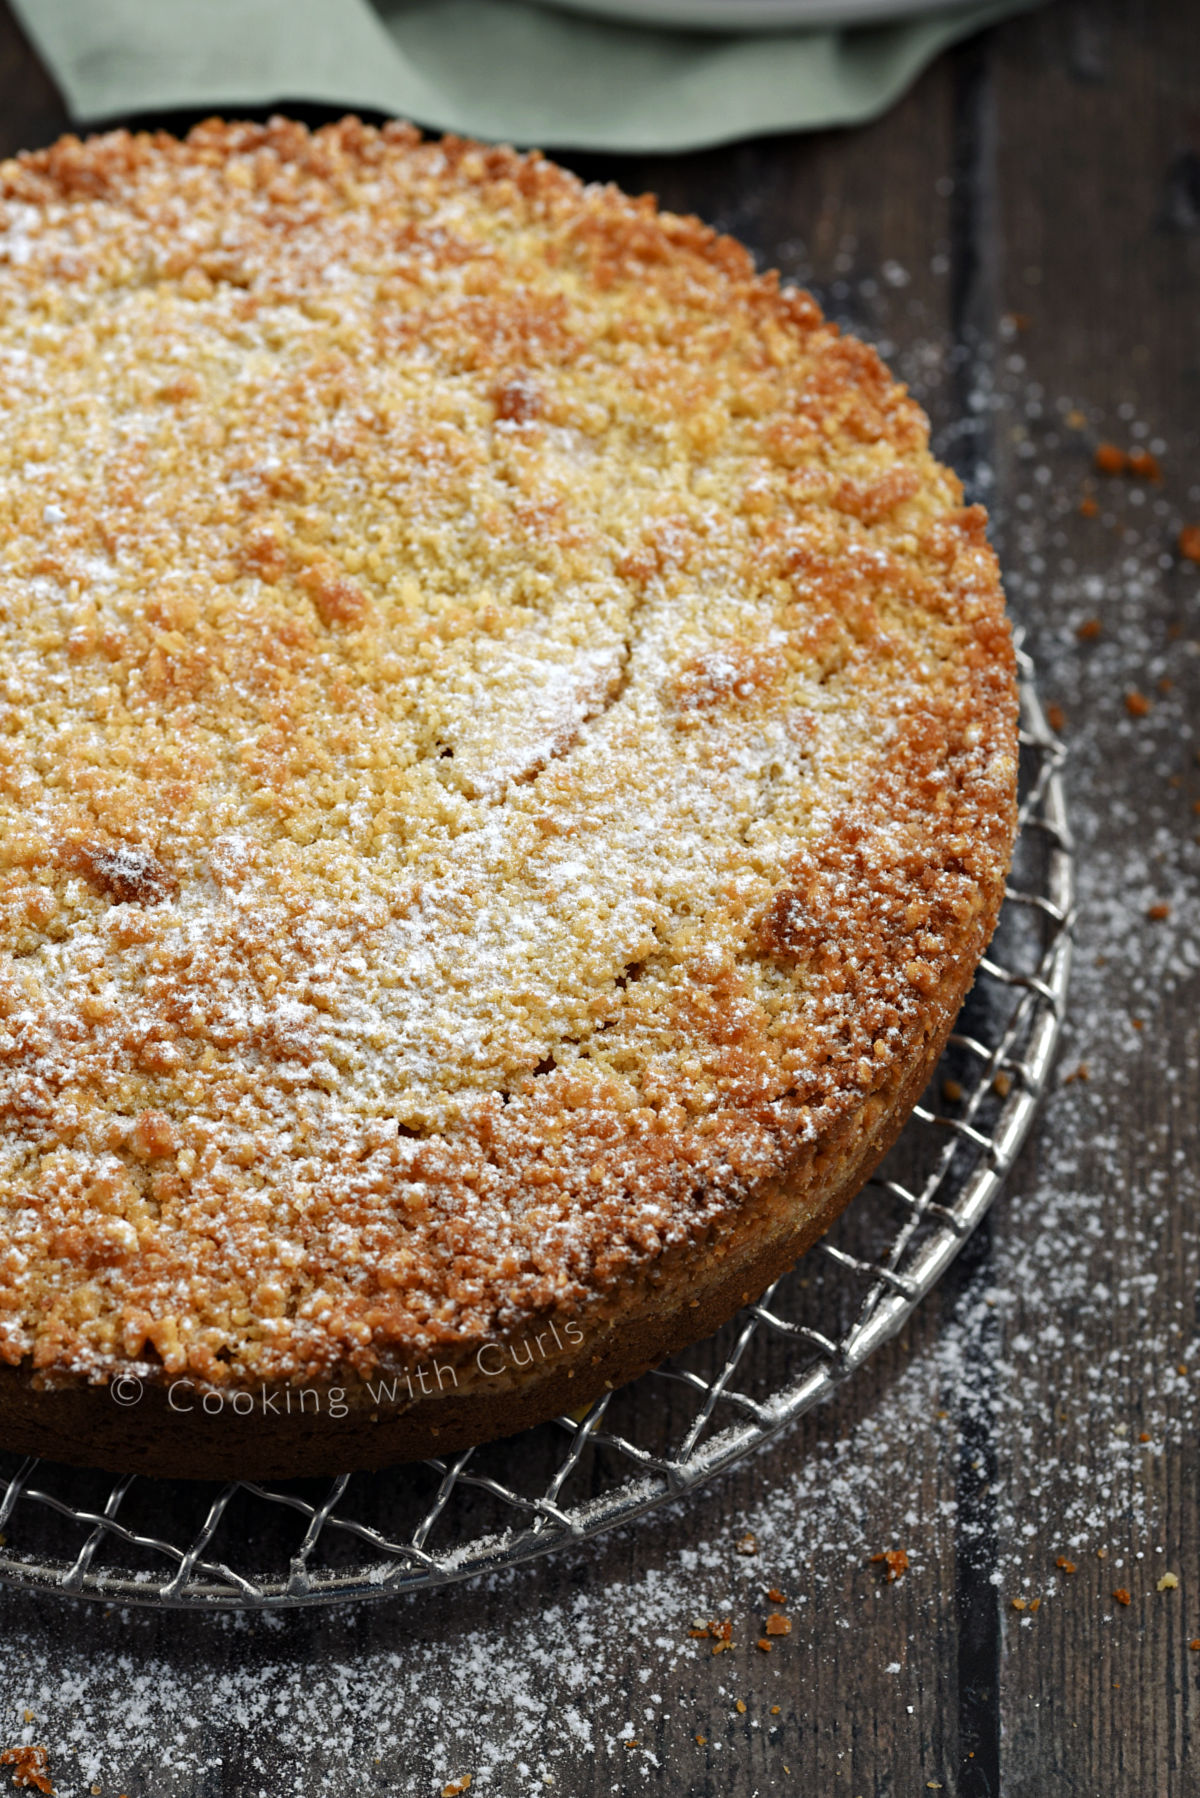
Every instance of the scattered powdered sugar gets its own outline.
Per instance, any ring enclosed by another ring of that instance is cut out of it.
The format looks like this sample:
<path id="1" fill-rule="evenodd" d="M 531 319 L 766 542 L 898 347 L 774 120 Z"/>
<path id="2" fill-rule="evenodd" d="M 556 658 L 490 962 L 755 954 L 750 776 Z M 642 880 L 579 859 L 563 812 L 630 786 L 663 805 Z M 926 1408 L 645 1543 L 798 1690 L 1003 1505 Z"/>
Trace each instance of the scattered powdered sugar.
<path id="1" fill-rule="evenodd" d="M 898 1704 L 917 1699 L 929 1632 L 908 1627 L 869 1557 L 902 1544 L 930 1618 L 952 1578 L 960 1474 L 977 1444 L 986 1479 L 958 1542 L 1003 1596 L 1005 1627 L 1036 1629 L 1037 1615 L 1011 1612 L 1011 1597 L 1066 1602 L 1069 1574 L 1055 1562 L 1107 1550 L 1105 1581 L 1145 1594 L 1174 1565 L 1162 1467 L 1200 1425 L 1200 1346 L 1188 1294 L 1199 1272 L 1196 1236 L 1179 1227 L 1200 1199 L 1195 1153 L 1195 1054 L 1177 1046 L 1195 1026 L 1200 942 L 1194 718 L 1197 571 L 1171 553 L 1181 524 L 1200 515 L 1200 494 L 1183 495 L 1165 443 L 1163 485 L 1092 480 L 1090 442 L 1151 440 L 1152 420 L 1089 417 L 1084 401 L 1040 394 L 1011 345 L 1002 347 L 971 395 L 981 450 L 1014 464 L 998 526 L 1015 611 L 1028 626 L 1046 697 L 1063 708 L 1080 902 L 1078 946 L 1064 1049 L 1035 1139 L 998 1204 L 986 1252 L 977 1242 L 883 1362 L 751 1464 L 753 1499 L 736 1501 L 731 1480 L 596 1544 L 450 1593 L 408 1599 L 375 1616 L 363 1649 L 363 1614 L 169 1620 L 7 1599 L 0 1695 L 6 1740 L 46 1742 L 59 1792 L 195 1793 L 217 1778 L 241 1792 L 436 1791 L 470 1771 L 473 1793 L 573 1793 L 606 1769 L 613 1792 L 642 1784 L 675 1791 L 703 1765 L 697 1735 L 731 1789 L 754 1790 L 748 1746 L 760 1731 L 779 1763 L 807 1721 L 802 1671 L 846 1645 L 895 1678 Z M 910 339 L 895 360 L 937 415 L 952 359 L 937 338 L 911 342 L 915 304 L 897 266 L 884 266 L 890 317 L 871 293 L 854 292 L 858 326 Z M 787 1592 L 793 1631 L 766 1663 L 783 1714 L 737 1714 L 738 1672 L 759 1630 L 770 1582 Z M 709 1617 L 732 1617 L 734 1650 L 716 1658 L 688 1629 Z M 1081 442 L 1075 487 L 1062 474 L 1073 433 Z M 1098 516 L 1079 524 L 1080 498 L 1094 488 Z M 757 1537 L 757 1554 L 734 1552 L 745 1530 Z M 1149 697 L 1147 712 L 1127 706 L 1130 691 Z"/>

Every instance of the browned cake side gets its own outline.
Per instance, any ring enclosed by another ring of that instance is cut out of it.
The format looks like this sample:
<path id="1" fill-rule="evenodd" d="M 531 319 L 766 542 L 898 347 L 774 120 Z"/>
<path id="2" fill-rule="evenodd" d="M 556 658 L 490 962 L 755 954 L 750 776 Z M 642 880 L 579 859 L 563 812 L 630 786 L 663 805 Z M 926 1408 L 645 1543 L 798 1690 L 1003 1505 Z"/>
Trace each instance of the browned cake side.
<path id="1" fill-rule="evenodd" d="M 282 122 L 63 144 L 0 169 L 0 1215 L 0 1445 L 150 1472 L 277 1475 L 383 1463 L 501 1434 L 587 1400 L 711 1329 L 789 1264 L 852 1196 L 916 1101 L 995 923 L 1014 833 L 1016 753 L 1013 655 L 983 517 L 928 453 L 926 420 L 875 357 L 707 228 L 511 152 L 348 122 L 313 135 Z"/>

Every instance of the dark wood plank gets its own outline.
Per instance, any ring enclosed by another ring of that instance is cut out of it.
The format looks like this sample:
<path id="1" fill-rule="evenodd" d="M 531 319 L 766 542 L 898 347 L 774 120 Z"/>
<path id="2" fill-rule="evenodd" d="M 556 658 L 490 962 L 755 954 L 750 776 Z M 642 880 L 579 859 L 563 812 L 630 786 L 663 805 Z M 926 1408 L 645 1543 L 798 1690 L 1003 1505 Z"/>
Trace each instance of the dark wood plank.
<path id="1" fill-rule="evenodd" d="M 1188 1752 L 1197 1725 L 1197 1658 L 1185 1644 L 1200 1632 L 1192 1396 L 1175 1369 L 1194 1326 L 1197 1265 L 1195 1231 L 1200 985 L 1185 960 L 1197 889 L 1192 728 L 1200 709 L 1196 571 L 1173 555 L 1180 521 L 1196 514 L 1200 399 L 1200 222 L 1188 208 L 1196 151 L 1200 15 L 1194 7 L 1060 4 L 998 35 L 993 78 L 999 242 L 996 307 L 1029 318 L 1014 345 L 1027 367 L 1010 378 L 1046 408 L 996 443 L 1000 492 L 1039 492 L 1041 504 L 1001 520 L 1006 558 L 1025 578 L 1018 600 L 1066 713 L 1085 907 L 1068 1064 L 1089 1063 L 1090 1081 L 1072 1084 L 1048 1110 L 1026 1177 L 1025 1223 L 1073 1189 L 1093 1234 L 1081 1235 L 1060 1321 L 1081 1339 L 1063 1359 L 1047 1356 L 1038 1276 L 1004 1316 L 1000 1352 L 1030 1412 L 1027 1428 L 997 1437 L 997 1476 L 1012 1491 L 1053 1495 L 1030 1508 L 1048 1524 L 1019 1552 L 1008 1596 L 1040 1589 L 1051 1594 L 1032 1623 L 1006 1610 L 1002 1702 L 1005 1792 L 1024 1798 L 1050 1791 L 1138 1798 L 1197 1790 Z M 1092 454 L 1098 437 L 1126 446 L 1162 439 L 1163 482 L 1092 479 Z M 1125 690 L 1145 690 L 1155 708 L 1145 720 L 1126 714 Z M 1094 615 L 1103 635 L 1080 643 L 1074 627 Z M 1144 915 L 1154 900 L 1172 903 L 1172 917 L 1155 923 Z M 1068 1579 L 1053 1564 L 1064 1551 L 1080 1570 Z M 1179 1591 L 1155 1590 L 1163 1571 L 1179 1575 Z M 1089 488 L 1100 507 L 1095 518 L 1078 510 Z"/>
<path id="2" fill-rule="evenodd" d="M 39 147 L 52 142 L 69 128 L 69 119 L 57 90 L 6 6 L 0 7 L 0 156 L 9 156 L 24 148 Z"/>

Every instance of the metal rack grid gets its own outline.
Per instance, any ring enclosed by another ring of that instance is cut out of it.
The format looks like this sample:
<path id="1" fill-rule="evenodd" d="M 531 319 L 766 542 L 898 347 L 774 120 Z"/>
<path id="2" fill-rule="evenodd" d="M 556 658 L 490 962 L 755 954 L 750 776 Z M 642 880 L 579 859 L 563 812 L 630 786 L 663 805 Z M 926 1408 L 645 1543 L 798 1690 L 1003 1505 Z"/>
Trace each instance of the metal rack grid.
<path id="1" fill-rule="evenodd" d="M 272 1609 L 380 1597 L 500 1568 L 615 1526 L 696 1486 L 759 1446 L 827 1395 L 903 1325 L 978 1225 L 1020 1149 L 1046 1087 L 1068 986 L 1073 897 L 1072 852 L 1059 775 L 1062 754 L 1037 700 L 1029 657 L 1019 651 L 1022 689 L 1021 833 L 999 929 L 928 1093 L 881 1169 L 818 1248 L 722 1331 L 576 1417 L 564 1417 L 518 1438 L 393 1471 L 268 1486 L 239 1481 L 218 1487 L 106 1475 L 0 1455 L 0 1582 L 68 1595 L 163 1607 Z"/>

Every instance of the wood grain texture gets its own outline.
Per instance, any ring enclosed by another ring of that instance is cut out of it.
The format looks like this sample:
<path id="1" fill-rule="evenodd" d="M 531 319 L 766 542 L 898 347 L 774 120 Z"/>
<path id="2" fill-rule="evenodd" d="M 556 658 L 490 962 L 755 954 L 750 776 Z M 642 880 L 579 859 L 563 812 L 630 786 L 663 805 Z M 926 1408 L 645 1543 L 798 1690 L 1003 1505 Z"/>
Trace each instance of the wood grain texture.
<path id="1" fill-rule="evenodd" d="M 851 1798 L 1192 1798 L 1200 1697 L 1200 1537 L 1193 1438 L 1165 1429 L 1137 1455 L 1115 1452 L 1108 1367 L 1139 1370 L 1121 1390 L 1123 1440 L 1137 1440 L 1143 1415 L 1185 1416 L 1169 1350 L 1197 1330 L 1194 1180 L 1200 1107 L 1200 994 L 1193 968 L 1159 971 L 1154 942 L 1113 962 L 1101 1009 L 1095 961 L 1125 928 L 1102 890 L 1113 869 L 1138 894 L 1195 892 L 1200 667 L 1196 572 L 1170 553 L 1179 523 L 1200 520 L 1200 11 L 1185 0 L 1060 0 L 942 58 L 888 117 L 863 131 L 774 139 L 676 159 L 562 159 L 730 229 L 786 274 L 805 278 L 839 319 L 889 341 L 932 415 L 937 443 L 986 494 L 1048 696 L 1063 706 L 1086 880 L 1076 996 L 1062 1069 L 1093 1055 L 1092 1080 L 1062 1086 L 1050 1102 L 1003 1201 L 907 1332 L 820 1412 L 690 1503 L 502 1580 L 372 1609 L 241 1625 L 0 1599 L 0 1624 L 25 1657 L 0 1665 L 0 1698 L 12 1723 L 27 1697 L 21 1667 L 35 1662 L 101 1670 L 58 1693 L 45 1737 L 101 1741 L 104 1791 L 154 1798 L 305 1792 L 427 1793 L 457 1770 L 431 1756 L 427 1706 L 503 1718 L 533 1704 L 522 1748 L 472 1789 L 492 1793 L 804 1794 Z M 844 1530 L 805 1541 L 804 1517 L 793 1519 L 788 1560 L 737 1561 L 734 1541 L 773 1491 L 805 1493 L 805 1469 L 830 1466 L 900 1402 L 906 1421 L 862 1479 L 845 1482 Z M 1068 1185 L 1089 1199 L 1057 1350 L 1047 1350 L 1035 1279 L 1041 1222 L 1063 1199 L 1065 1142 L 1081 1142 Z M 0 14 L 0 148 L 50 141 L 66 121 L 7 15 Z M 143 1676 L 190 1685 L 169 1759 L 124 1722 L 130 1683 Z M 1096 439 L 1163 438 L 1163 482 L 1105 487 L 1091 471 Z M 350 1711 L 333 1760 L 318 1729 L 308 1750 L 270 1714 L 303 1684 Z M 969 1336 L 967 1377 L 940 1386 L 938 1349 L 973 1294 L 1009 1293 Z M 768 1656 L 753 1646 L 771 1581 L 788 1591 L 794 1633 Z M 734 1648 L 717 1658 L 685 1626 L 733 1590 Z M 1095 645 L 1077 638 L 1080 571 L 1096 570 L 1104 634 Z M 536 1693 L 506 1693 L 508 1661 L 529 1661 L 531 1642 L 545 1646 Z M 889 1585 L 867 1553 L 904 1545 L 911 1570 Z M 1156 1279 L 1119 1304 L 1124 1264 L 1136 1252 Z M 1154 696 L 1147 734 L 1138 734 L 1123 701 L 1131 686 Z M 394 1681 L 399 1726 L 382 1728 L 379 1694 L 355 1682 Z M 1078 1494 L 1103 1490 L 1105 1527 L 1092 1533 Z M 261 1695 L 265 1712 L 211 1699 L 229 1686 Z M 599 1632 L 606 1592 L 637 1592 Z M 572 1749 L 571 1707 L 590 1728 L 590 1751 Z M 913 1370 L 929 1369 L 927 1409 L 912 1399 Z M 1144 579 L 1155 529 L 1168 566 Z M 59 1791 L 88 1790 L 61 1758 Z M 1007 383 L 1008 409 L 972 406 Z M 1045 1590 L 1038 1613 L 1012 1608 Z M 1135 906 L 1127 929 L 1153 930 Z M 1168 1567 L 1180 1588 L 1156 1591 Z"/>
<path id="2" fill-rule="evenodd" d="M 1162 506 L 1161 543 L 1169 558 L 1178 516 L 1194 515 L 1200 459 L 1200 230 L 1179 203 L 1197 149 L 1200 16 L 1192 6 L 1058 5 L 998 36 L 988 77 L 1002 129 L 996 149 L 998 308 L 1028 315 L 1020 341 L 1030 381 L 1083 407 L 1091 422 L 1083 432 L 1031 425 L 1036 458 L 1073 503 L 1059 524 L 1039 528 L 1047 555 L 1108 576 L 1096 609 L 1120 644 L 1098 658 L 1099 644 L 1063 642 L 1063 620 L 1044 607 L 1027 607 L 1035 654 L 1049 667 L 1083 761 L 1074 771 L 1085 863 L 1110 848 L 1088 823 L 1088 788 L 1105 779 L 1131 891 L 1176 901 L 1175 846 L 1195 882 L 1193 721 L 1200 716 L 1200 662 L 1185 646 L 1197 636 L 1196 580 L 1180 561 L 1136 596 L 1132 636 L 1112 596 L 1157 530 L 1146 516 Z M 1195 1633 L 1197 1523 L 1194 1442 L 1163 1453 L 1150 1442 L 1115 1511 L 1128 1521 L 1075 1556 L 1081 1569 L 1044 1634 L 1016 1629 L 1007 1610 L 1000 1693 L 1005 1793 L 1028 1798 L 1050 1791 L 1166 1797 L 1196 1791 L 1197 1660 L 1185 1644 Z M 1127 1429 L 1137 1436 L 1169 1370 L 1161 1344 L 1184 1340 L 1195 1320 L 1196 1219 L 1179 1173 L 1197 1166 L 1200 1042 L 1195 974 L 1175 984 L 1150 976 L 1153 924 L 1139 907 L 1132 926 L 1147 945 L 1143 976 L 1131 980 L 1115 971 L 1107 996 L 1114 1039 L 1105 1060 L 1111 1093 L 1125 1115 L 1114 1151 L 1098 1144 L 1080 1175 L 1101 1200 L 1103 1232 L 1080 1243 L 1089 1281 L 1119 1290 L 1125 1243 L 1157 1239 L 1157 1288 L 1149 1312 L 1114 1306 L 1107 1338 L 1089 1342 L 1088 1361 L 1143 1359 L 1141 1381 L 1129 1394 Z M 1038 1409 L 1024 1467 L 1014 1462 L 1002 1437 L 996 1445 L 1000 1476 L 1019 1488 L 1070 1441 L 1101 1483 L 1108 1452 L 1083 1358 L 1049 1369 L 1030 1346 L 1033 1322 L 1020 1304 L 1007 1320 L 1003 1354 Z M 1145 488 L 1093 479 L 1089 465 L 1095 437 L 1128 443 L 1139 420 L 1164 441 L 1162 482 Z M 1094 960 L 1104 899 L 1085 874 L 1081 954 Z M 1157 710 L 1144 724 L 1124 715 L 1123 692 L 1145 688 Z M 1015 489 L 1018 443 L 997 445 L 1000 490 Z M 1054 1156 L 1055 1107 L 1042 1122 L 1031 1165 Z M 1001 551 L 1015 558 L 1030 538 L 1011 517 L 1002 522 Z M 1166 1566 L 1177 1571 L 1191 1606 L 1155 1589 Z M 1084 517 L 1075 501 L 1091 486 L 1101 515 Z M 1063 1053 L 1066 1066 L 1089 1020 L 1080 1014 Z M 1153 1535 L 1138 1525 L 1141 1511 L 1164 1520 Z M 1038 1544 L 1047 1574 L 1060 1546 Z M 1131 1592 L 1128 1608 L 1111 1601 L 1116 1587 Z"/>

